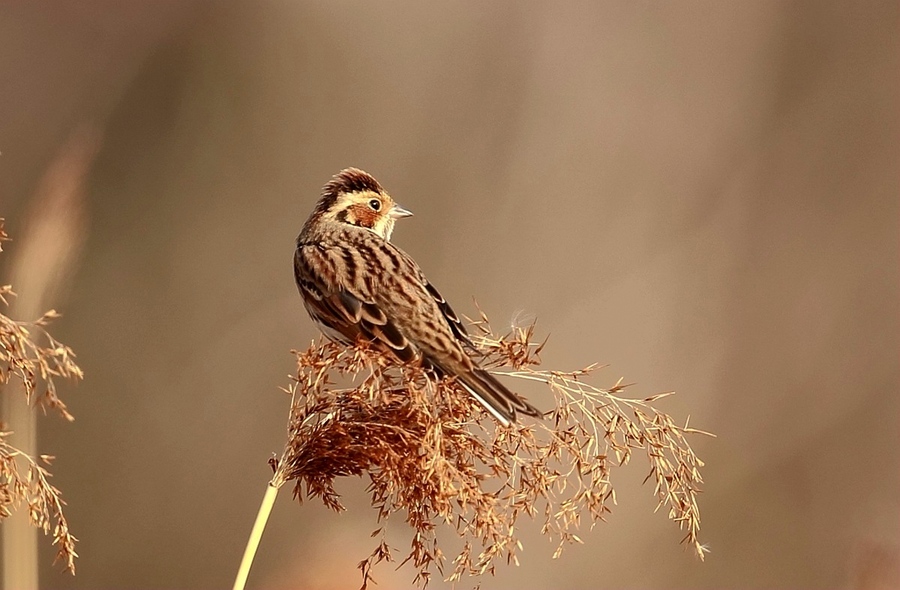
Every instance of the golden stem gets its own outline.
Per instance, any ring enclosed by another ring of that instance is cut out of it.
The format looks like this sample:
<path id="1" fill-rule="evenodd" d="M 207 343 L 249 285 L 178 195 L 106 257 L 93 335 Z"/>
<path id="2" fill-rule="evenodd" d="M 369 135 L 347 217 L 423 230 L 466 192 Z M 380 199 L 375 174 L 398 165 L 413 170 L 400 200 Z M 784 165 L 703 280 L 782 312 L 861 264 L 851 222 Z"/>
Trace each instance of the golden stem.
<path id="1" fill-rule="evenodd" d="M 233 586 L 233 590 L 244 590 L 246 582 L 262 536 L 280 487 L 270 482 L 268 485 L 253 527 Z"/>

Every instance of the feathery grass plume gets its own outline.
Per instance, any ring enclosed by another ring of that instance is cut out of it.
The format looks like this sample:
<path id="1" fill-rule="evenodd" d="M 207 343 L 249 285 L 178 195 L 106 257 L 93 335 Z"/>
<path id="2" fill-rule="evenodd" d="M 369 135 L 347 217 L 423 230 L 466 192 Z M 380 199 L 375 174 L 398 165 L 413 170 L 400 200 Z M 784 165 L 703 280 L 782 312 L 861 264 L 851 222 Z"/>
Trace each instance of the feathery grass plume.
<path id="1" fill-rule="evenodd" d="M 542 345 L 534 342 L 534 324 L 498 337 L 483 314 L 473 325 L 479 334 L 473 338 L 483 358 L 480 364 L 500 375 L 544 383 L 552 391 L 556 406 L 544 419 L 505 427 L 496 425 L 454 379 L 435 380 L 419 367 L 397 364 L 392 357 L 361 344 L 348 348 L 323 340 L 297 353 L 297 377 L 286 391 L 292 395 L 288 442 L 280 458 L 270 460 L 275 472 L 270 491 L 292 480 L 295 499 L 318 497 L 332 510 L 344 510 L 333 484 L 337 476 L 368 476 L 371 500 L 381 523 L 400 511 L 412 530 L 411 548 L 402 563 L 411 562 L 417 572 L 414 582 L 424 588 L 435 571 L 452 583 L 467 575 L 493 574 L 497 560 L 518 563 L 517 521 L 522 514 L 542 522 L 542 534 L 558 541 L 555 558 L 569 542 L 582 542 L 575 532 L 583 518 L 593 527 L 616 501 L 610 477 L 613 468 L 627 464 L 636 450 L 646 453 L 658 503 L 685 532 L 683 540 L 702 560 L 705 550 L 698 540 L 700 517 L 696 496 L 700 491 L 702 462 L 695 454 L 685 436 L 704 432 L 677 423 L 651 405 L 666 393 L 641 400 L 621 398 L 622 380 L 606 391 L 584 382 L 597 366 L 570 372 L 539 370 Z M 363 589 L 372 580 L 371 569 L 381 561 L 395 561 L 394 550 L 385 541 L 382 528 L 372 534 L 381 538 L 372 554 L 360 563 Z M 448 561 L 438 542 L 437 527 L 443 523 L 462 539 L 462 550 Z"/>
<path id="2" fill-rule="evenodd" d="M 25 396 L 23 402 L 41 407 L 45 411 L 54 410 L 70 422 L 73 418 L 57 395 L 55 378 L 83 379 L 82 370 L 75 364 L 72 350 L 55 339 L 47 332 L 46 325 L 58 315 L 52 310 L 33 322 L 14 321 L 0 312 L 0 385 L 9 384 L 14 378 L 21 383 Z M 51 475 L 47 468 L 54 457 L 45 455 L 35 458 L 11 445 L 7 440 L 10 434 L 0 423 L 0 520 L 9 517 L 14 509 L 25 503 L 31 524 L 48 534 L 52 531 L 53 541 L 57 548 L 57 559 L 63 562 L 67 570 L 74 573 L 75 547 L 76 539 L 70 532 L 63 510 L 64 502 L 58 489 L 49 482 Z M 11 285 L 0 285 L 0 302 L 7 306 L 9 296 L 14 295 Z M 3 228 L 3 219 L 0 217 L 0 249 L 8 237 Z"/>

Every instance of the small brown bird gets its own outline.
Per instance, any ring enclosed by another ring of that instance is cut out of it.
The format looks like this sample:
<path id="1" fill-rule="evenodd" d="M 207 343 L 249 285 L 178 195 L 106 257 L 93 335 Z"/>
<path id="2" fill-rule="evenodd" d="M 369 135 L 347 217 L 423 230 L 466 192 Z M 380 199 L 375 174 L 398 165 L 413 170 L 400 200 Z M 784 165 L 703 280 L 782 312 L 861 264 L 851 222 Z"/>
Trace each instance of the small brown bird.
<path id="1" fill-rule="evenodd" d="M 439 375 L 456 377 L 466 390 L 498 420 L 506 426 L 515 421 L 517 413 L 541 418 L 542 413 L 503 385 L 469 356 L 464 346 L 474 349 L 464 326 L 447 302 L 427 280 L 413 259 L 389 241 L 396 220 L 413 214 L 398 205 L 373 177 L 362 170 L 348 168 L 335 175 L 325 186 L 321 197 L 298 237 L 294 260 L 295 279 L 307 311 L 325 335 L 333 340 L 347 344 L 362 338 L 393 354 L 402 362 L 417 362 Z"/>

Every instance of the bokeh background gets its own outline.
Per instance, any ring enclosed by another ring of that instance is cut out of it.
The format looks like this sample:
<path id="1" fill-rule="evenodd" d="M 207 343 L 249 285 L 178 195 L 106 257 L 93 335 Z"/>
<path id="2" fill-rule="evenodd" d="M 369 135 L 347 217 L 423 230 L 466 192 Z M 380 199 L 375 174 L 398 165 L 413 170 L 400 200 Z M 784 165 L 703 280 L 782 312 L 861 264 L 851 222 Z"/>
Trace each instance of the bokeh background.
<path id="1" fill-rule="evenodd" d="M 48 542 L 42 588 L 229 588 L 270 471 L 265 461 L 283 445 L 288 399 L 278 390 L 294 367 L 289 350 L 306 346 L 316 334 L 297 297 L 291 273 L 292 243 L 326 179 L 349 164 L 371 171 L 415 217 L 400 224 L 393 240 L 413 255 L 458 311 L 471 314 L 473 295 L 498 325 L 537 315 L 541 334 L 552 333 L 544 358 L 555 369 L 608 362 L 596 382 L 635 381 L 634 396 L 677 390 L 661 407 L 719 436 L 693 440 L 706 464 L 702 538 L 713 551 L 702 564 L 680 546 L 678 528 L 657 513 L 641 460 L 618 473 L 619 505 L 610 518 L 557 560 L 535 526 L 527 529 L 521 567 L 502 567 L 484 588 L 900 588 L 900 405 L 898 401 L 899 15 L 896 1 L 622 2 L 230 2 L 88 0 L 76 3 L 0 1 L 0 211 L 13 238 L 22 242 L 34 204 L 61 173 L 81 211 L 82 255 L 51 304 L 64 314 L 54 332 L 77 351 L 87 378 L 62 392 L 77 420 L 71 426 L 51 415 L 39 423 L 40 451 L 57 455 L 54 481 L 63 491 L 81 556 L 75 578 L 54 569 Z M 374 518 L 359 480 L 342 484 L 349 511 L 335 516 L 315 501 L 300 506 L 280 497 L 251 577 L 251 588 L 357 588 L 356 563 L 371 551 Z M 413 572 L 388 566 L 375 571 L 382 588 L 408 588 Z M 2 278 L 18 253 L 12 241 L 0 259 Z M 405 549 L 402 518 L 392 538 Z"/>

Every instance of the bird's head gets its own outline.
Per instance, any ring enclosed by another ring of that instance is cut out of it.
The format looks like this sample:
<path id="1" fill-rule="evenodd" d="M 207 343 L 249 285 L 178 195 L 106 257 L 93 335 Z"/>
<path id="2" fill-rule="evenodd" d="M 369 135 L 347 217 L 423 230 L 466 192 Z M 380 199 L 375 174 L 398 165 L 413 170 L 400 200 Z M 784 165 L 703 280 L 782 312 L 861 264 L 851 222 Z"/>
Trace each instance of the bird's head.
<path id="1" fill-rule="evenodd" d="M 324 187 L 321 199 L 318 203 L 311 219 L 342 223 L 367 229 L 389 241 L 396 219 L 411 216 L 412 213 L 395 203 L 391 197 L 370 174 L 355 168 L 347 168 L 334 176 Z"/>

